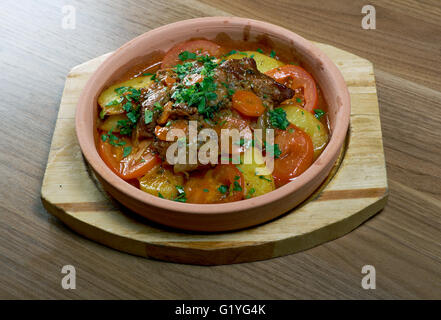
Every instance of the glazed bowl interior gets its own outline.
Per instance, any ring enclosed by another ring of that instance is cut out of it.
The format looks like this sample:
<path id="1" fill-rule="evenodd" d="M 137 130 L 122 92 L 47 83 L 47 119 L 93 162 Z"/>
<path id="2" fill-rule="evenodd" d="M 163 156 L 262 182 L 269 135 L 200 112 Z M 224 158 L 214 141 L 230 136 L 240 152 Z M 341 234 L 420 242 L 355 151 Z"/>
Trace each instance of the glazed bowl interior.
<path id="1" fill-rule="evenodd" d="M 325 178 L 331 169 L 343 144 L 349 123 L 350 107 L 349 95 L 343 79 L 339 71 L 326 55 L 308 41 L 294 33 L 274 25 L 249 19 L 224 17 L 212 17 L 182 21 L 155 29 L 132 40 L 114 52 L 92 75 L 82 93 L 77 107 L 76 122 L 77 136 L 84 156 L 108 191 L 124 205 L 131 201 L 137 204 L 128 207 L 138 212 L 143 203 L 151 209 L 175 214 L 186 213 L 194 215 L 203 214 L 218 214 L 240 212 L 260 207 L 269 209 L 271 204 L 277 200 L 298 198 L 303 201 Z M 254 198 L 230 203 L 211 205 L 179 203 L 158 198 L 140 190 L 122 180 L 107 167 L 100 157 L 95 146 L 96 139 L 97 99 L 102 90 L 112 84 L 132 67 L 146 59 L 154 52 L 165 52 L 178 42 L 194 38 L 214 39 L 222 33 L 233 39 L 254 41 L 262 37 L 268 39 L 276 51 L 278 47 L 288 47 L 300 60 L 307 70 L 311 72 L 318 83 L 328 106 L 328 114 L 331 130 L 331 138 L 326 148 L 316 161 L 301 175 L 290 183 L 267 194 Z M 291 207 L 286 206 L 282 209 L 287 211 L 300 201 L 291 201 Z"/>

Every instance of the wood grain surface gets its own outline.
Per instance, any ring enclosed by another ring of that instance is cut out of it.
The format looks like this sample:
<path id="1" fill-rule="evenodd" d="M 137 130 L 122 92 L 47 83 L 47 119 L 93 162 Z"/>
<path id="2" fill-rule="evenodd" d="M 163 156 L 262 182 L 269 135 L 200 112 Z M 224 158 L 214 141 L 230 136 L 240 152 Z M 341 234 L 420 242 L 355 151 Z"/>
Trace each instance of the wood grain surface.
<path id="1" fill-rule="evenodd" d="M 439 1 L 404 0 L 400 1 L 267 1 L 263 0 L 199 1 L 191 0 L 153 1 L 19 1 L 3 0 L 0 4 L 1 19 L 0 66 L 1 92 L 0 116 L 2 120 L 0 148 L 0 298 L 68 298 L 164 298 L 270 298 L 281 299 L 306 298 L 369 299 L 392 298 L 441 298 L 441 199 L 441 5 Z M 157 26 L 184 19 L 211 15 L 233 15 L 259 19 L 279 24 L 311 40 L 328 43 L 366 58 L 374 63 L 390 192 L 389 201 L 383 212 L 342 238 L 297 254 L 265 261 L 228 266 L 206 267 L 182 265 L 149 260 L 118 252 L 78 236 L 45 211 L 39 197 L 43 175 L 66 74 L 73 66 L 115 49 L 132 38 Z M 62 265 L 75 265 L 77 273 L 77 290 L 63 290 L 60 284 Z M 361 7 L 366 4 L 374 5 L 377 13 L 377 30 L 361 29 Z M 376 266 L 377 289 L 364 291 L 361 286 L 361 267 L 367 264 Z M 61 29 L 62 6 L 67 4 L 76 7 L 76 30 Z"/>

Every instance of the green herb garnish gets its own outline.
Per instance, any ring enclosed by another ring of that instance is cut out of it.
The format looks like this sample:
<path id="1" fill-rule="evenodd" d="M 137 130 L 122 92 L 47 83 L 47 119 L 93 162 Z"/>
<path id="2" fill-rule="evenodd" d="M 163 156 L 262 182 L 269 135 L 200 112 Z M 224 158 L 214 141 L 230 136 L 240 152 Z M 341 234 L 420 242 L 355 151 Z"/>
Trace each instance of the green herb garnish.
<path id="1" fill-rule="evenodd" d="M 229 187 L 225 185 L 221 185 L 218 189 L 218 190 L 221 194 L 225 194 L 227 193 L 229 188 L 227 188 Z"/>
<path id="2" fill-rule="evenodd" d="M 118 100 L 113 100 L 111 101 L 104 106 L 107 107 L 117 105 L 120 103 Z"/>
<path id="3" fill-rule="evenodd" d="M 197 55 L 194 53 L 192 53 L 188 51 L 184 51 L 179 54 L 179 58 L 181 61 L 185 61 L 191 59 L 196 59 Z"/>
<path id="4" fill-rule="evenodd" d="M 276 108 L 276 109 L 269 111 L 269 119 L 272 126 L 278 128 L 285 130 L 289 125 L 289 122 L 286 117 L 286 111 L 281 108 Z"/>
<path id="5" fill-rule="evenodd" d="M 132 151 L 132 147 L 128 146 L 126 147 L 124 147 L 123 152 L 123 156 L 124 158 L 128 156 L 131 152 Z"/>
<path id="6" fill-rule="evenodd" d="M 136 110 L 132 110 L 131 112 L 127 113 L 127 116 L 132 123 L 136 123 L 137 122 L 139 117 L 139 113 L 136 112 Z"/>
<path id="7" fill-rule="evenodd" d="M 152 122 L 153 120 L 153 111 L 149 110 L 146 109 L 145 111 L 144 118 L 145 124 L 148 124 Z"/>
<path id="8" fill-rule="evenodd" d="M 271 182 L 271 179 L 269 179 L 261 175 L 259 175 L 259 178 L 263 180 L 265 180 Z"/>
<path id="9" fill-rule="evenodd" d="M 314 115 L 317 119 L 321 120 L 319 119 L 326 113 L 323 110 L 319 109 L 315 109 L 314 111 Z"/>
<path id="10" fill-rule="evenodd" d="M 248 191 L 247 195 L 244 197 L 247 199 L 251 198 L 254 193 L 256 192 L 255 188 L 250 188 Z"/>
<path id="11" fill-rule="evenodd" d="M 163 108 L 158 101 L 154 103 L 154 111 L 162 111 L 163 109 Z"/>
<path id="12" fill-rule="evenodd" d="M 237 180 L 235 182 L 234 180 L 233 187 L 233 191 L 242 191 L 242 188 Z"/>
<path id="13" fill-rule="evenodd" d="M 183 186 L 177 185 L 174 187 L 176 188 L 178 192 L 178 196 L 173 199 L 174 201 L 181 202 L 185 202 L 187 201 L 185 191 Z"/>
<path id="14" fill-rule="evenodd" d="M 130 111 L 132 107 L 132 103 L 128 101 L 128 102 L 125 103 L 122 108 L 123 108 L 124 111 L 129 112 L 130 112 Z"/>
<path id="15" fill-rule="evenodd" d="M 264 143 L 266 151 L 268 155 L 277 159 L 278 158 L 279 158 L 282 152 L 281 151 L 278 144 L 270 145 L 272 144 L 267 144 L 266 141 Z"/>

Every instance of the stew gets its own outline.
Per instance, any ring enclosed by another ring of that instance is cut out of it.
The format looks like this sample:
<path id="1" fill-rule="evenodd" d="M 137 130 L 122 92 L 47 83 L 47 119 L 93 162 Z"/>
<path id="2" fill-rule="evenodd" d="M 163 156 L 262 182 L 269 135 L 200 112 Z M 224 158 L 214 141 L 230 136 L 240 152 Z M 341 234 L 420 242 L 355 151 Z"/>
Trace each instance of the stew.
<path id="1" fill-rule="evenodd" d="M 162 56 L 161 60 L 146 66 L 143 71 L 128 76 L 128 80 L 122 81 L 105 89 L 98 98 L 99 109 L 97 150 L 108 167 L 121 178 L 148 193 L 169 200 L 192 203 L 223 203 L 256 197 L 272 191 L 293 180 L 307 170 L 325 148 L 330 136 L 326 104 L 312 75 L 299 64 L 280 59 L 274 50 L 257 48 L 251 44 L 243 51 L 243 44 L 236 49 L 218 42 L 206 40 L 190 40 L 177 44 Z"/>

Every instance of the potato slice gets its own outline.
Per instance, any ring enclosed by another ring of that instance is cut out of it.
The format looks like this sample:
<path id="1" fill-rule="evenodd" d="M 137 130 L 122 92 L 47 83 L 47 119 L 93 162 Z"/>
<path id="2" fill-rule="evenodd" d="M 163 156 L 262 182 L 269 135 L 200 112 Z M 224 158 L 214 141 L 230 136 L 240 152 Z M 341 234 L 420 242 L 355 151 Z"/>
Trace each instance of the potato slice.
<path id="1" fill-rule="evenodd" d="M 242 154 L 241 159 L 242 159 L 241 164 L 237 165 L 237 167 L 242 173 L 244 177 L 245 187 L 244 193 L 246 198 L 255 197 L 265 194 L 274 190 L 275 186 L 274 181 L 272 175 L 268 171 L 263 162 L 263 158 L 259 149 L 253 147 L 246 150 L 245 154 Z M 252 161 L 246 161 L 247 159 Z"/>
<path id="2" fill-rule="evenodd" d="M 132 87 L 136 89 L 145 88 L 149 87 L 153 82 L 153 80 L 151 80 L 151 76 L 140 76 L 135 78 L 113 85 L 109 87 L 101 93 L 98 99 L 98 103 L 103 110 L 103 115 L 109 115 L 122 114 L 124 111 L 122 107 L 121 103 L 117 103 L 120 99 L 120 95 L 114 91 L 120 87 Z"/>
<path id="3" fill-rule="evenodd" d="M 104 131 L 108 131 L 112 130 L 112 132 L 119 132 L 120 130 L 120 128 L 118 126 L 118 121 L 122 120 L 126 120 L 128 119 L 126 115 L 124 114 L 120 114 L 116 115 L 113 115 L 108 117 L 105 121 L 100 124 L 99 129 Z"/>
<path id="4" fill-rule="evenodd" d="M 165 169 L 161 166 L 157 166 L 152 169 L 145 175 L 139 179 L 140 185 L 140 189 L 144 191 L 153 195 L 163 197 L 167 199 L 175 199 L 178 195 L 178 191 L 176 186 L 182 186 L 184 181 L 183 176 L 181 175 L 175 175 L 169 170 Z"/>
<path id="5" fill-rule="evenodd" d="M 294 125 L 299 128 L 306 132 L 311 138 L 314 148 L 314 160 L 318 157 L 326 146 L 328 139 L 328 131 L 326 127 L 311 113 L 307 111 L 300 107 L 293 105 L 284 105 L 283 108 L 287 115 L 287 120 Z"/>
<path id="6" fill-rule="evenodd" d="M 257 68 L 260 72 L 265 73 L 265 72 L 275 68 L 278 67 L 285 65 L 284 63 L 280 61 L 263 54 L 256 51 L 243 51 L 245 52 L 237 53 L 233 54 L 227 57 L 227 59 L 241 59 L 245 57 L 252 57 L 256 62 Z"/>

